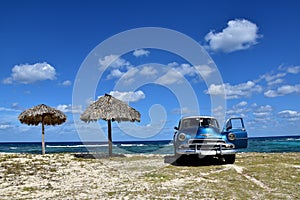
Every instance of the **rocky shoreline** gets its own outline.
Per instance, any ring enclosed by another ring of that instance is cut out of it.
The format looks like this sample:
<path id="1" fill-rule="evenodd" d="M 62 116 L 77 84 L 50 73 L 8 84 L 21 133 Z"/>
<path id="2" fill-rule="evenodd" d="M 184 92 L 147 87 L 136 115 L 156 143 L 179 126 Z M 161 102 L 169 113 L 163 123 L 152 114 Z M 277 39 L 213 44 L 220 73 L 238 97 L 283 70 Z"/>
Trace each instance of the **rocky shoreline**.
<path id="1" fill-rule="evenodd" d="M 48 154 L 44 155 L 26 154 L 0 154 L 0 189 L 1 199 L 190 199 L 296 199 L 300 199 L 300 153 L 242 153 L 237 155 L 236 163 L 232 165 L 222 165 L 218 163 L 206 164 L 200 162 L 179 166 L 173 163 L 172 155 L 143 154 L 139 155 L 128 155 L 110 158 L 94 158 L 90 156 L 81 154 Z"/>

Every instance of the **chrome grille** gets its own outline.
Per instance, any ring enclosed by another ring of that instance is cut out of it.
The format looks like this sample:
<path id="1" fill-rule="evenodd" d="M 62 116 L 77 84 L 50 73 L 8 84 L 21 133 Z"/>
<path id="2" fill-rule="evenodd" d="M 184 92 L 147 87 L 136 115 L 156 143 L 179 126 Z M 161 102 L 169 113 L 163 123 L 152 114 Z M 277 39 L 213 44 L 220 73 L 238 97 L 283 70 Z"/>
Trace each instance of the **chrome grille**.
<path id="1" fill-rule="evenodd" d="M 190 139 L 188 142 L 188 144 L 211 144 L 209 145 L 214 144 L 219 144 L 226 143 L 225 140 L 219 139 L 214 139 L 211 138 L 207 139 Z"/>
<path id="2" fill-rule="evenodd" d="M 226 144 L 225 140 L 219 139 L 214 139 L 210 138 L 208 139 L 191 139 L 188 141 L 188 145 L 190 149 L 197 150 L 203 149 L 201 150 L 210 150 L 215 149 L 226 148 Z"/>

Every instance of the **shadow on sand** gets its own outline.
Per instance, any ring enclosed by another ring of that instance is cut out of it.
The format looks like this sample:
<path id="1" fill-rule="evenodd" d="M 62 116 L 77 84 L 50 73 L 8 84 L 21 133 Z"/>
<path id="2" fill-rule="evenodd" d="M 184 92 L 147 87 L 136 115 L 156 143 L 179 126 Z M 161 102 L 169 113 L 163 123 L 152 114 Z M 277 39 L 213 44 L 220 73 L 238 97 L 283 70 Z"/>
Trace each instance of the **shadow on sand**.
<path id="1" fill-rule="evenodd" d="M 110 155 L 106 153 L 76 153 L 78 154 L 73 154 L 75 158 L 90 159 L 101 159 L 115 157 L 126 157 L 125 155 L 121 154 L 112 154 L 112 156 L 108 156 Z"/>
<path id="2" fill-rule="evenodd" d="M 219 165 L 223 165 L 224 161 L 223 160 L 219 158 L 209 157 L 209 156 L 202 158 L 200 158 L 196 155 L 181 156 L 180 158 L 176 159 L 175 156 L 171 155 L 167 155 L 165 156 L 164 157 L 164 163 L 170 164 L 176 166 L 204 166 Z M 86 159 L 105 159 L 115 157 L 127 157 L 123 154 L 114 154 L 110 156 L 106 153 L 75 153 L 77 154 L 73 154 L 75 158 Z"/>
<path id="3" fill-rule="evenodd" d="M 204 157 L 205 158 L 200 158 L 196 155 L 181 156 L 180 158 L 176 159 L 175 156 L 171 155 L 168 155 L 164 157 L 164 162 L 176 166 L 204 166 L 219 165 L 223 165 L 224 163 L 224 161 L 220 158 L 216 158 L 208 156 Z"/>

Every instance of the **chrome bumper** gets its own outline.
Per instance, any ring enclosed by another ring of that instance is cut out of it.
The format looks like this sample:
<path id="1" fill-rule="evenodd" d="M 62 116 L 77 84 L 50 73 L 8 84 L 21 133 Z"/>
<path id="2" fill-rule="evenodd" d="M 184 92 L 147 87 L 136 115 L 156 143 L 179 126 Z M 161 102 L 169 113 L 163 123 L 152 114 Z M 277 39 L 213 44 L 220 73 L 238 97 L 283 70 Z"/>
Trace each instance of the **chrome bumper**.
<path id="1" fill-rule="evenodd" d="M 182 145 L 177 148 L 176 149 L 176 153 L 179 154 L 184 155 L 184 154 L 188 155 L 192 154 L 205 155 L 229 155 L 236 154 L 237 152 L 237 150 L 232 148 L 225 147 L 223 146 L 228 144 L 222 144 L 215 146 L 214 147 L 210 146 L 212 148 L 207 148 L 207 145 L 205 148 L 201 148 L 203 147 L 203 144 L 198 144 L 200 145 L 194 144 L 192 147 L 188 145 Z"/>

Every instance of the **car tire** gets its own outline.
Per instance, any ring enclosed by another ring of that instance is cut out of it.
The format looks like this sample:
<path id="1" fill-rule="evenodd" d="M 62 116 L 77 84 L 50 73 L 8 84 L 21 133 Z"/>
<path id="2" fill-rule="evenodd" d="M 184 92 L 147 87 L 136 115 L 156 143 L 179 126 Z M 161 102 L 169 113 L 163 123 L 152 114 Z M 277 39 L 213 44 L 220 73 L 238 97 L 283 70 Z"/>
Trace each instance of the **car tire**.
<path id="1" fill-rule="evenodd" d="M 226 155 L 224 156 L 225 164 L 234 164 L 236 157 L 236 155 L 234 154 L 230 155 Z"/>

